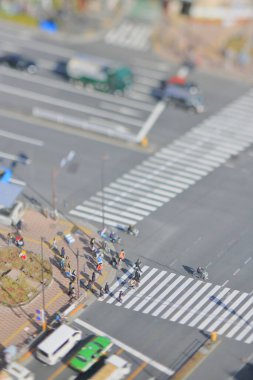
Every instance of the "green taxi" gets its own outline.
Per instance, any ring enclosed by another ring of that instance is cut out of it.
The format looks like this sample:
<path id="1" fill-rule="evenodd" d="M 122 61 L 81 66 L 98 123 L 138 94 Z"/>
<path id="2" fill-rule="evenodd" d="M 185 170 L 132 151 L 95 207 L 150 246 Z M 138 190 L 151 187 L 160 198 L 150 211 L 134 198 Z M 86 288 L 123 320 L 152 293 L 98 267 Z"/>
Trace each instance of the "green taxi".
<path id="1" fill-rule="evenodd" d="M 97 336 L 91 340 L 87 343 L 71 358 L 69 362 L 69 366 L 79 372 L 84 372 L 88 370 L 103 354 L 111 348 L 112 342 L 110 338 L 103 336 Z"/>

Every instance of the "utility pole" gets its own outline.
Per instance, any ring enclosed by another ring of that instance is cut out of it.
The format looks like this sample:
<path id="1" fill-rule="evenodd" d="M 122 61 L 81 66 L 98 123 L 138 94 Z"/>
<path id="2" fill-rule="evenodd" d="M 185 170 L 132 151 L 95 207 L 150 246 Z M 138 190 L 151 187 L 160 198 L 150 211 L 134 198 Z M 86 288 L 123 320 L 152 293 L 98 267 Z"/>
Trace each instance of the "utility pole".
<path id="1" fill-rule="evenodd" d="M 78 248 L 76 253 L 77 263 L 77 299 L 79 299 L 80 295 L 80 286 L 79 279 L 80 275 L 79 260 L 79 250 Z"/>
<path id="2" fill-rule="evenodd" d="M 64 168 L 67 163 L 71 162 L 74 158 L 76 154 L 75 151 L 71 150 L 66 157 L 63 157 L 60 162 L 60 165 L 58 166 L 54 166 L 52 170 L 52 201 L 53 215 L 56 220 L 58 215 L 57 207 L 57 203 L 56 186 L 56 179 L 60 171 L 60 169 Z"/>
<path id="3" fill-rule="evenodd" d="M 101 198 L 102 216 L 102 230 L 104 230 L 105 226 L 104 208 L 105 199 L 104 198 L 104 186 L 105 166 L 105 162 L 108 158 L 108 155 L 104 154 L 101 158 Z"/>
<path id="4" fill-rule="evenodd" d="M 44 275 L 44 267 L 43 263 L 44 259 L 44 254 L 43 245 L 44 239 L 45 238 L 41 237 L 41 273 L 42 291 L 42 317 L 41 315 L 42 321 L 42 330 L 43 332 L 46 331 L 47 325 L 45 315 L 45 292 Z"/>

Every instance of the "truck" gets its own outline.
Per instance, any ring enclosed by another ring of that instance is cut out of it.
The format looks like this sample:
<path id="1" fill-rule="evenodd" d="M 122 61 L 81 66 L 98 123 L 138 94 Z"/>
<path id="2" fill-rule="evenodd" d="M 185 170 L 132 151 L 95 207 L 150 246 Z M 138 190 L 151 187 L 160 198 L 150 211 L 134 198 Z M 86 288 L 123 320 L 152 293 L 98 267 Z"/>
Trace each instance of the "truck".
<path id="1" fill-rule="evenodd" d="M 116 355 L 111 355 L 105 360 L 105 364 L 89 379 L 92 380 L 120 380 L 125 378 L 125 376 L 129 374 L 131 369 L 131 365 L 124 359 Z"/>
<path id="2" fill-rule="evenodd" d="M 54 72 L 69 81 L 82 86 L 88 86 L 93 88 L 96 90 L 109 93 L 123 93 L 133 82 L 133 72 L 130 68 L 117 62 L 105 59 L 102 59 L 92 56 L 81 55 L 81 56 L 74 57 L 66 61 L 58 61 L 54 69 Z"/>

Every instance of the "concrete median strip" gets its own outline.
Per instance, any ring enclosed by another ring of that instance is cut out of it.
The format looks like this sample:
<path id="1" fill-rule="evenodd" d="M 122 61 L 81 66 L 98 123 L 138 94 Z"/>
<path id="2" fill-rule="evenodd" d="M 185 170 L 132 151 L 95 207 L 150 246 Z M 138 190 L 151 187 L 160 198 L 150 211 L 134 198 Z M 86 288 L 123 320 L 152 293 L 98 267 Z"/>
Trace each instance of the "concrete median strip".
<path id="1" fill-rule="evenodd" d="M 186 380 L 202 363 L 219 345 L 222 342 L 219 340 L 213 343 L 210 339 L 186 362 L 179 370 L 178 370 L 172 378 L 174 380 Z"/>

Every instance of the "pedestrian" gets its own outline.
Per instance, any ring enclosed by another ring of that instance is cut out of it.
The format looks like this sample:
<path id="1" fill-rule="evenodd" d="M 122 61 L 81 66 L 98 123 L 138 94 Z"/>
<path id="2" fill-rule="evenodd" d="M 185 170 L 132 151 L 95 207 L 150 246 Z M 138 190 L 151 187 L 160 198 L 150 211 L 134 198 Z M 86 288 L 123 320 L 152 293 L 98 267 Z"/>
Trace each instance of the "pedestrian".
<path id="1" fill-rule="evenodd" d="M 106 294 L 109 294 L 110 292 L 109 285 L 107 281 L 105 284 L 104 290 Z"/>
<path id="2" fill-rule="evenodd" d="M 76 298 L 76 295 L 75 288 L 73 287 L 70 294 L 70 300 L 72 300 Z"/>
<path id="3" fill-rule="evenodd" d="M 116 268 L 118 264 L 118 263 L 115 257 L 113 256 L 111 260 L 111 265 Z"/>
<path id="4" fill-rule="evenodd" d="M 10 233 L 9 232 L 7 236 L 7 241 L 9 247 L 13 242 L 13 235 Z"/>
<path id="5" fill-rule="evenodd" d="M 65 256 L 65 248 L 63 247 L 62 246 L 60 255 L 63 259 Z"/>
<path id="6" fill-rule="evenodd" d="M 120 262 L 125 260 L 125 253 L 124 249 L 121 249 L 120 253 L 119 254 L 119 264 Z"/>
<path id="7" fill-rule="evenodd" d="M 140 282 L 140 274 L 139 270 L 136 269 L 134 276 L 134 280 L 137 280 L 135 281 Z"/>
<path id="8" fill-rule="evenodd" d="M 57 241 L 55 237 L 54 236 L 53 242 L 51 248 L 52 250 L 56 250 L 57 251 L 58 250 Z"/>
<path id="9" fill-rule="evenodd" d="M 122 300 L 123 295 L 123 291 L 120 291 L 118 297 L 118 302 L 122 303 L 123 299 Z"/>
<path id="10" fill-rule="evenodd" d="M 93 284 L 95 282 L 96 278 L 95 272 L 93 271 L 91 280 Z"/>
<path id="11" fill-rule="evenodd" d="M 69 256 L 66 256 L 65 264 L 65 268 L 68 270 L 70 270 L 70 261 Z"/>
<path id="12" fill-rule="evenodd" d="M 99 297 L 101 297 L 101 299 L 104 295 L 104 290 L 101 286 L 100 291 Z"/>
<path id="13" fill-rule="evenodd" d="M 23 221 L 19 220 L 16 225 L 16 229 L 18 233 L 21 233 L 22 226 L 22 222 Z"/>
<path id="14" fill-rule="evenodd" d="M 90 240 L 90 246 L 92 251 L 96 250 L 95 249 L 95 239 L 93 236 Z"/>
<path id="15" fill-rule="evenodd" d="M 96 269 L 99 274 L 102 275 L 102 264 L 99 263 L 99 265 L 98 263 Z"/>
<path id="16" fill-rule="evenodd" d="M 70 274 L 70 278 L 71 282 L 74 282 L 76 278 L 76 271 L 74 268 Z"/>
<path id="17" fill-rule="evenodd" d="M 65 267 L 65 259 L 63 258 L 61 258 L 60 263 L 60 267 L 61 271 L 63 271 Z"/>
<path id="18" fill-rule="evenodd" d="M 70 280 L 69 285 L 69 294 L 74 286 L 72 282 Z"/>
<path id="19" fill-rule="evenodd" d="M 141 259 L 140 261 L 139 257 L 135 263 L 135 268 L 141 272 L 142 272 L 140 265 L 141 265 Z"/>
<path id="20" fill-rule="evenodd" d="M 73 291 L 74 287 L 72 283 L 69 283 L 68 295 L 71 296 L 71 295 Z"/>
<path id="21" fill-rule="evenodd" d="M 92 281 L 93 280 L 89 279 L 86 287 L 88 289 L 86 290 L 91 290 L 92 288 Z"/>

